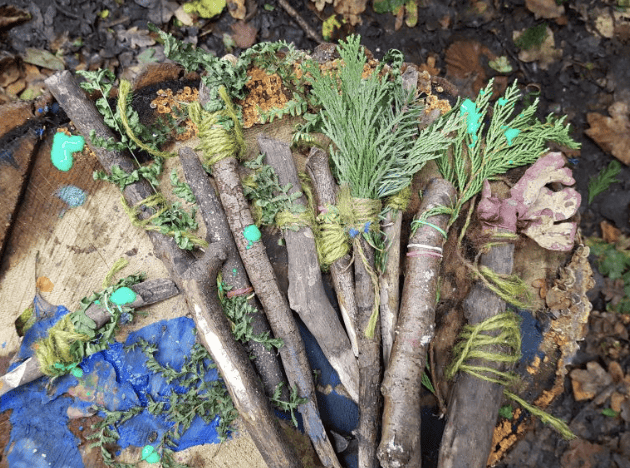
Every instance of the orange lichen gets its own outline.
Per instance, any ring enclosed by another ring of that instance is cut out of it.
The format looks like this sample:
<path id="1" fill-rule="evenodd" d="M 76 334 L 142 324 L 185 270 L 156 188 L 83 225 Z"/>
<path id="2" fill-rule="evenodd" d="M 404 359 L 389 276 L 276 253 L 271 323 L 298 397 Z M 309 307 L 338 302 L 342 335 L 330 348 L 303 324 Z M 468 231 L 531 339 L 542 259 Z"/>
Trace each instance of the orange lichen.
<path id="1" fill-rule="evenodd" d="M 265 70 L 255 67 L 250 70 L 247 73 L 250 78 L 246 84 L 248 91 L 247 96 L 243 101 L 239 102 L 243 110 L 243 124 L 244 128 L 249 128 L 255 124 L 258 120 L 261 112 L 266 112 L 272 109 L 282 109 L 289 99 L 285 93 L 282 80 L 278 74 L 268 74 Z"/>
<path id="2" fill-rule="evenodd" d="M 450 103 L 446 100 L 441 100 L 436 96 L 430 95 L 425 98 L 425 113 L 429 113 L 435 109 L 439 109 L 442 116 L 452 109 L 451 108 Z"/>
<path id="3" fill-rule="evenodd" d="M 518 439 L 520 435 L 524 434 L 527 429 L 529 424 L 522 422 L 516 425 L 516 432 L 513 431 L 514 422 L 519 421 L 521 414 L 521 410 L 517 408 L 514 412 L 511 420 L 504 419 L 495 427 L 492 444 L 493 449 L 490 454 L 487 463 L 488 466 L 493 466 L 497 464 Z"/>
<path id="4" fill-rule="evenodd" d="M 181 107 L 181 103 L 189 103 L 198 101 L 199 94 L 197 89 L 190 88 L 188 85 L 179 90 L 174 94 L 171 88 L 161 89 L 156 92 L 157 96 L 151 103 L 151 107 L 155 109 L 158 114 L 170 114 L 177 118 L 183 114 Z M 194 123 L 188 118 L 178 122 L 178 127 L 183 129 L 175 133 L 174 138 L 180 141 L 186 140 L 196 135 L 197 129 Z"/>

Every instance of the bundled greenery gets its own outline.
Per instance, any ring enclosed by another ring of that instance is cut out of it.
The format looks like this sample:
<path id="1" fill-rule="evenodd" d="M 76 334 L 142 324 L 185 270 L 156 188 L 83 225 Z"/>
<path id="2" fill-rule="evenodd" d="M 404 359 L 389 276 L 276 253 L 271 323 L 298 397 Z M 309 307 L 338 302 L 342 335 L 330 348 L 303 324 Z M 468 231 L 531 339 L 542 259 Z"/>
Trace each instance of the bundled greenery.
<path id="1" fill-rule="evenodd" d="M 344 65 L 337 73 L 323 72 L 315 65 L 307 65 L 312 92 L 321 106 L 318 116 L 321 130 L 334 144 L 331 154 L 334 172 L 339 182 L 349 185 L 353 197 L 375 199 L 398 192 L 410 184 L 411 176 L 429 160 L 439 155 L 434 150 L 445 149 L 448 141 L 447 134 L 456 128 L 455 119 L 438 123 L 425 133 L 422 138 L 418 138 L 418 121 L 423 109 L 413 98 L 413 94 L 404 92 L 400 73 L 403 57 L 399 51 L 390 51 L 367 78 L 363 78 L 367 59 L 360 43 L 360 37 L 355 35 L 340 43 L 338 50 Z M 311 121 L 311 128 L 316 125 Z"/>
<path id="2" fill-rule="evenodd" d="M 291 390 L 288 402 L 280 399 L 282 392 L 283 382 L 280 382 L 276 387 L 270 401 L 282 411 L 290 412 L 292 422 L 296 428 L 298 424 L 295 413 L 299 405 L 306 403 L 309 399 L 299 397 L 298 394 L 297 386 L 294 385 Z"/>
<path id="3" fill-rule="evenodd" d="M 177 176 L 177 172 L 174 168 L 170 175 L 170 181 L 172 186 L 173 192 L 176 196 L 190 203 L 196 203 L 196 199 L 189 184 L 185 182 L 179 180 Z"/>
<path id="4" fill-rule="evenodd" d="M 580 147 L 569 135 L 570 127 L 564 125 L 565 117 L 557 119 L 549 115 L 544 123 L 534 118 L 539 99 L 514 116 L 515 106 L 521 94 L 515 82 L 507 88 L 503 97 L 499 98 L 493 108 L 492 116 L 486 129 L 485 119 L 488 113 L 493 84 L 492 79 L 474 102 L 468 99 L 463 102 L 459 108 L 459 115 L 464 121 L 464 125 L 460 126 L 449 152 L 445 152 L 436 160 L 442 176 L 453 184 L 458 191 L 459 197 L 450 223 L 454 221 L 465 203 L 481 191 L 484 179 L 491 180 L 513 168 L 533 163 L 547 151 L 547 141 L 553 141 L 572 150 Z"/>
<path id="5" fill-rule="evenodd" d="M 271 338 L 268 331 L 255 335 L 252 324 L 254 314 L 259 313 L 257 309 L 249 304 L 247 296 L 239 295 L 229 298 L 225 292 L 229 291 L 229 287 L 224 283 L 219 283 L 220 299 L 223 311 L 232 324 L 232 333 L 235 339 L 244 343 L 251 341 L 262 343 L 269 351 L 273 347 L 280 349 L 284 344 L 282 338 Z"/>
<path id="6" fill-rule="evenodd" d="M 115 184 L 122 191 L 125 187 L 138 181 L 142 178 L 146 179 L 152 186 L 156 187 L 160 184 L 158 178 L 161 174 L 163 169 L 163 158 L 157 156 L 152 163 L 146 166 L 141 166 L 130 173 L 126 172 L 116 165 L 112 166 L 111 174 L 108 174 L 103 171 L 94 171 L 93 176 L 94 180 L 103 180 Z"/>
<path id="7" fill-rule="evenodd" d="M 620 182 L 616 177 L 621 171 L 621 164 L 616 160 L 612 160 L 606 168 L 602 169 L 597 175 L 590 178 L 588 185 L 588 203 L 591 204 L 594 198 L 598 195 L 604 192 L 614 183 Z"/>
<path id="8" fill-rule="evenodd" d="M 244 182 L 243 187 L 244 195 L 253 202 L 256 216 L 256 221 L 263 225 L 275 225 L 276 215 L 285 210 L 295 214 L 305 213 L 306 208 L 302 205 L 294 202 L 302 196 L 302 192 L 297 191 L 292 194 L 287 194 L 292 187 L 292 184 L 286 184 L 283 188 L 279 184 L 278 177 L 273 168 L 268 165 L 263 163 L 264 154 L 260 154 L 255 160 L 249 161 L 244 163 L 245 167 L 254 170 L 253 176 Z"/>

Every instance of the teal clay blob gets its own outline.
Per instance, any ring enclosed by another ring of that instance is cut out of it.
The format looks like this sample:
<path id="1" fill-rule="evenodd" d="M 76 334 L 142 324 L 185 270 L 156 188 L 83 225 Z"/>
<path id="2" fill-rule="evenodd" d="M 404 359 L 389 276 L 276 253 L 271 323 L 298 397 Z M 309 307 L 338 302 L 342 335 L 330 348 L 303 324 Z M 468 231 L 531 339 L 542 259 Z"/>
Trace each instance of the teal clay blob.
<path id="1" fill-rule="evenodd" d="M 73 162 L 72 153 L 82 151 L 86 142 L 82 136 L 69 136 L 62 132 L 57 132 L 54 137 L 51 152 L 51 160 L 54 166 L 61 171 L 67 172 L 72 168 Z"/>
<path id="2" fill-rule="evenodd" d="M 146 445 L 142 450 L 142 460 L 144 460 L 149 463 L 156 463 L 160 461 L 160 457 L 158 453 L 155 451 L 154 447 L 150 445 Z"/>
<path id="3" fill-rule="evenodd" d="M 76 367 L 71 370 L 72 375 L 78 378 L 82 377 L 83 376 L 83 372 L 81 368 Z"/>
<path id="4" fill-rule="evenodd" d="M 520 132 L 520 130 L 516 129 L 508 129 L 504 133 L 508 142 L 508 146 L 511 146 L 512 142 L 513 139 L 517 137 Z"/>
<path id="5" fill-rule="evenodd" d="M 467 132 L 471 135 L 473 142 L 473 146 L 476 142 L 477 138 L 477 131 L 479 130 L 481 123 L 481 115 L 478 111 L 474 102 L 467 98 L 461 105 L 460 111 L 460 115 L 468 114 L 466 119 L 467 127 Z"/>
<path id="6" fill-rule="evenodd" d="M 248 241 L 248 246 L 247 244 L 246 249 L 250 249 L 254 242 L 260 241 L 262 236 L 260 231 L 256 225 L 252 224 L 244 228 L 243 233 L 244 238 Z"/>
<path id="7" fill-rule="evenodd" d="M 117 305 L 123 305 L 131 303 L 135 301 L 136 297 L 136 293 L 131 289 L 127 287 L 121 287 L 112 294 L 110 298 L 111 302 Z"/>

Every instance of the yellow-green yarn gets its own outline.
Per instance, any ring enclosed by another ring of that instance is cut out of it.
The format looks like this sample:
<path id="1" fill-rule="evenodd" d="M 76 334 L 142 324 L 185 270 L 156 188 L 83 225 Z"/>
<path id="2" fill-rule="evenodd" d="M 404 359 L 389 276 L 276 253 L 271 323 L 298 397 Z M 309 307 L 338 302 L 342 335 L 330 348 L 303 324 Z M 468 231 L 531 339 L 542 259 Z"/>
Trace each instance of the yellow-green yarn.
<path id="1" fill-rule="evenodd" d="M 516 378 L 515 374 L 501 371 L 485 366 L 475 366 L 465 363 L 469 359 L 481 359 L 494 362 L 515 363 L 520 359 L 521 339 L 518 316 L 511 312 L 506 312 L 494 316 L 476 325 L 465 325 L 460 335 L 460 340 L 453 348 L 454 361 L 448 368 L 446 374 L 447 378 L 451 378 L 459 371 L 465 371 L 479 378 L 506 386 L 512 384 Z M 507 346 L 511 351 L 505 352 L 491 350 L 492 346 Z M 489 333 L 498 332 L 495 336 Z"/>
<path id="2" fill-rule="evenodd" d="M 505 275 L 499 274 L 489 268 L 484 266 L 480 266 L 477 271 L 477 276 L 482 279 L 486 287 L 496 294 L 507 303 L 510 303 L 519 308 L 524 309 L 532 309 L 531 296 L 528 287 L 518 275 Z"/>
<path id="3" fill-rule="evenodd" d="M 396 194 L 393 195 L 387 199 L 386 206 L 394 210 L 405 211 L 407 207 L 411 197 L 412 192 L 410 185 Z"/>
<path id="4" fill-rule="evenodd" d="M 241 125 L 235 108 L 223 85 L 219 90 L 219 95 L 224 101 L 226 106 L 225 109 L 211 113 L 204 110 L 199 102 L 191 103 L 188 107 L 189 116 L 198 129 L 198 133 L 200 140 L 200 144 L 198 148 L 203 151 L 205 164 L 211 166 L 222 159 L 233 156 L 240 157 L 245 152 L 245 143 Z M 228 117 L 233 121 L 234 125 L 232 130 L 228 131 L 220 124 L 220 117 Z"/>
<path id="5" fill-rule="evenodd" d="M 140 148 L 156 157 L 168 158 L 176 156 L 176 154 L 167 152 L 158 151 L 141 141 L 134 133 L 129 123 L 126 111 L 127 102 L 127 98 L 131 90 L 131 84 L 128 80 L 121 79 L 119 87 L 118 102 L 118 107 L 121 121 L 129 138 Z"/>
<path id="6" fill-rule="evenodd" d="M 520 404 L 524 408 L 533 415 L 538 418 L 544 423 L 550 425 L 567 440 L 575 439 L 576 436 L 565 422 L 560 419 L 553 416 L 541 409 L 528 403 L 517 395 L 509 391 L 504 389 L 504 395 Z"/>
<path id="7" fill-rule="evenodd" d="M 303 227 L 308 227 L 312 226 L 312 214 L 307 211 L 302 212 L 298 213 L 294 213 L 288 210 L 284 210 L 276 214 L 275 221 L 278 228 L 285 229 L 294 229 L 296 230 Z"/>
<path id="8" fill-rule="evenodd" d="M 65 373 L 59 366 L 60 364 L 63 366 L 76 363 L 76 358 L 72 351 L 72 345 L 79 341 L 85 342 L 89 340 L 89 336 L 76 332 L 71 320 L 70 313 L 57 322 L 54 326 L 49 329 L 46 337 L 36 342 L 34 349 L 35 354 L 40 364 L 40 368 L 45 375 L 52 376 L 59 375 Z"/>
<path id="9" fill-rule="evenodd" d="M 151 231 L 162 232 L 161 226 L 149 224 L 161 214 L 168 209 L 168 202 L 162 194 L 158 192 L 139 202 L 133 207 L 129 206 L 123 196 L 121 196 L 121 202 L 123 209 L 129 217 L 132 225 L 142 228 L 147 231 Z M 203 247 L 207 247 L 208 243 L 204 240 L 187 232 L 181 232 L 181 235 L 189 239 L 195 245 Z M 156 208 L 157 210 L 153 215 L 143 220 L 139 219 L 138 216 L 141 204 L 149 208 Z M 163 234 L 173 237 L 175 236 L 175 231 L 171 230 Z"/>
<path id="10" fill-rule="evenodd" d="M 113 284 L 113 276 L 126 267 L 129 263 L 125 258 L 119 258 L 113 265 L 105 277 L 102 284 L 102 288 L 105 289 Z"/>
<path id="11" fill-rule="evenodd" d="M 15 326 L 21 337 L 35 324 L 34 304 L 31 304 L 20 314 L 18 318 L 15 322 Z"/>
<path id="12" fill-rule="evenodd" d="M 517 315 L 509 311 L 490 318 L 476 325 L 466 325 L 460 335 L 461 341 L 457 343 L 453 349 L 454 361 L 447 369 L 446 374 L 447 378 L 453 378 L 458 371 L 466 372 L 480 379 L 504 386 L 512 385 L 518 380 L 518 376 L 512 372 L 504 372 L 487 366 L 466 364 L 467 359 L 479 359 L 493 362 L 514 363 L 520 359 L 521 349 L 520 321 Z M 504 388 L 504 394 L 509 398 L 515 401 L 532 414 L 553 427 L 566 439 L 576 438 L 565 422 L 528 403 L 517 395 Z M 506 352 L 494 351 L 489 347 L 507 346 L 510 350 Z M 488 334 L 496 331 L 500 332 L 495 335 Z"/>

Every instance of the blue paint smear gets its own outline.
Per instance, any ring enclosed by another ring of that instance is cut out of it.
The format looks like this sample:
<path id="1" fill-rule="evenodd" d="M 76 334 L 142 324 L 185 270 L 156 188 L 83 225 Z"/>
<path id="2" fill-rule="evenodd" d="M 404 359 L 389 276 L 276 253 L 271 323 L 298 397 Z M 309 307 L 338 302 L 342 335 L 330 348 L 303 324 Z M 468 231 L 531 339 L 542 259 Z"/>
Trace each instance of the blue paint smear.
<path id="1" fill-rule="evenodd" d="M 522 320 L 520 327 L 522 341 L 521 348 L 521 358 L 520 362 L 529 364 L 537 356 L 543 358 L 545 354 L 538 350 L 543 338 L 543 334 L 539 323 L 530 311 L 518 309 L 516 311 Z"/>
<path id="2" fill-rule="evenodd" d="M 67 204 L 69 208 L 75 208 L 80 206 L 84 204 L 86 200 L 86 192 L 79 188 L 75 186 L 71 185 L 66 185 L 57 190 L 55 194 L 58 197 Z"/>
<path id="3" fill-rule="evenodd" d="M 125 347 L 141 339 L 160 345 L 154 356 L 160 364 L 180 370 L 195 341 L 194 322 L 186 317 L 155 323 L 130 334 L 124 344 L 115 341 L 105 350 L 88 357 L 78 366 L 83 372 L 83 376 L 78 378 L 70 374 L 56 379 L 54 385 L 47 391 L 48 378 L 43 378 L 7 393 L 0 398 L 0 412 L 11 410 L 11 437 L 5 453 L 10 467 L 27 468 L 51 467 L 64 468 L 79 468 L 84 466 L 77 447 L 79 442 L 68 428 L 68 411 L 88 415 L 95 402 L 110 411 L 124 411 L 139 405 L 146 407 L 150 396 L 154 401 L 168 401 L 172 392 L 184 392 L 188 389 L 167 383 L 162 376 L 149 371 L 146 366 L 147 358 L 138 348 L 128 352 Z M 160 415 L 152 415 L 146 410 L 117 427 L 121 436 L 118 443 L 122 449 L 130 446 L 143 447 L 147 445 L 157 446 L 164 434 L 173 425 Z M 325 427 L 348 437 L 358 424 L 358 408 L 356 404 L 333 390 L 329 395 L 316 394 L 321 417 Z M 62 306 L 52 306 L 37 295 L 34 300 L 34 311 L 37 321 L 27 332 L 18 355 L 21 362 L 32 355 L 31 345 L 69 311 Z M 311 368 L 320 370 L 318 383 L 323 386 L 330 385 L 334 388 L 341 383 L 337 374 L 331 367 L 316 341 L 300 321 L 300 331 L 305 342 Z M 176 451 L 202 444 L 219 442 L 216 430 L 220 422 L 218 416 L 208 425 L 197 415 L 190 429 L 177 440 Z M 344 453 L 338 455 L 345 466 L 352 468 L 357 466 L 356 452 Z M 215 368 L 206 375 L 206 381 L 217 380 L 218 374 Z M 289 415 L 276 412 L 279 416 L 290 419 Z M 301 418 L 297 413 L 299 425 L 303 429 Z"/>

